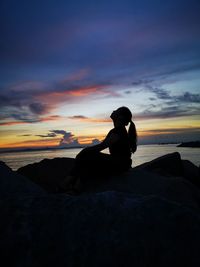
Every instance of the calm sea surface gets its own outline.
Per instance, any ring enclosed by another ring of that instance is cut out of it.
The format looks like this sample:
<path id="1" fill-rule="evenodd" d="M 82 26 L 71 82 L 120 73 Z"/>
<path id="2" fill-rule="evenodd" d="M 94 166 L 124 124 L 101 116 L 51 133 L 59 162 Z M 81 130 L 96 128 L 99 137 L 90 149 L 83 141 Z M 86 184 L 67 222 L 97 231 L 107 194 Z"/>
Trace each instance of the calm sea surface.
<path id="1" fill-rule="evenodd" d="M 177 147 L 173 144 L 169 145 L 142 145 L 138 146 L 138 150 L 132 157 L 133 162 L 133 166 L 136 166 L 146 162 L 150 161 L 160 156 L 177 151 L 181 154 L 181 158 L 189 160 L 199 167 L 200 163 L 200 148 L 187 148 Z M 69 149 L 38 151 L 20 152 L 0 153 L 0 160 L 3 161 L 10 167 L 14 170 L 16 170 L 20 167 L 24 166 L 31 163 L 38 162 L 45 158 L 49 158 L 49 159 L 57 157 L 70 157 L 75 158 L 75 157 L 81 149 Z M 107 152 L 106 150 L 103 152 Z"/>

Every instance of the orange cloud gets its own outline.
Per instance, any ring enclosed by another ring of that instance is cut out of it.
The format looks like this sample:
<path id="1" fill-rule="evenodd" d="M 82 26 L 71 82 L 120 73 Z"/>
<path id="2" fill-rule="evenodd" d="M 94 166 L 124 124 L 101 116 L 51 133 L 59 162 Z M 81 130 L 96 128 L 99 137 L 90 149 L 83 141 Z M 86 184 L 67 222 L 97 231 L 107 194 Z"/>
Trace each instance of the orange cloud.
<path id="1" fill-rule="evenodd" d="M 97 93 L 99 88 L 100 90 L 101 88 L 101 86 L 94 86 L 96 87 L 92 87 L 80 88 L 82 89 L 68 91 L 68 93 L 70 96 L 79 97 L 85 96 L 95 93 Z"/>
<path id="2" fill-rule="evenodd" d="M 91 118 L 80 115 L 76 115 L 78 116 L 72 116 L 68 117 L 69 119 L 76 120 L 84 122 L 99 123 L 110 123 L 111 121 L 111 119 L 107 118 Z"/>
<path id="3" fill-rule="evenodd" d="M 3 144 L 1 144 L 0 148 L 30 148 L 55 147 L 59 147 L 59 143 L 60 143 L 61 139 L 60 137 L 57 137 L 53 138 L 49 138 L 35 139 L 31 139 L 18 142 L 9 143 Z M 83 135 L 85 136 L 78 136 L 77 139 L 80 144 L 83 145 L 91 144 L 94 139 L 103 140 L 105 136 L 99 135 L 87 135 L 89 136 Z"/>
<path id="4" fill-rule="evenodd" d="M 64 116 L 56 115 L 53 115 L 49 116 L 40 118 L 40 121 L 43 122 L 51 121 L 55 121 L 65 118 Z"/>
<path id="5" fill-rule="evenodd" d="M 12 121 L 8 122 L 2 122 L 1 121 L 0 126 L 11 126 L 13 125 L 26 124 L 30 122 L 20 121 Z"/>
<path id="6" fill-rule="evenodd" d="M 60 139 L 61 138 L 56 138 L 52 139 L 53 138 L 49 139 L 45 139 L 29 140 L 13 143 L 12 143 L 1 145 L 1 148 L 37 148 L 48 147 L 48 146 L 55 147 L 53 146 L 57 147 L 59 143 Z"/>
<path id="7" fill-rule="evenodd" d="M 40 122 L 55 121 L 59 120 L 64 118 L 64 117 L 57 115 L 50 115 L 52 116 L 43 117 L 34 122 L 35 123 L 38 122 L 38 123 Z M 32 122 L 30 121 L 9 121 L 7 122 L 2 122 L 1 121 L 0 126 L 9 126 L 18 125 L 25 124 L 29 124 L 34 123 Z"/>
<path id="8" fill-rule="evenodd" d="M 56 92 L 57 91 L 45 93 L 43 95 L 46 97 L 78 97 L 87 96 L 94 93 L 101 93 L 98 90 L 103 88 L 103 86 L 99 85 L 94 85 L 96 86 L 91 86 L 85 87 L 74 89 L 68 89 Z"/>
<path id="9" fill-rule="evenodd" d="M 72 101 L 79 100 L 81 97 L 81 101 L 84 97 L 88 97 L 93 95 L 93 94 L 97 95 L 114 96 L 118 96 L 118 94 L 117 93 L 112 91 L 113 90 L 108 90 L 108 84 L 105 89 L 105 85 L 91 85 L 93 86 L 77 87 L 79 88 L 69 89 L 65 89 L 56 91 L 56 87 L 54 91 L 50 92 L 44 92 L 37 96 L 37 100 L 46 103 L 50 109 L 53 109 L 57 104 L 68 101 Z"/>

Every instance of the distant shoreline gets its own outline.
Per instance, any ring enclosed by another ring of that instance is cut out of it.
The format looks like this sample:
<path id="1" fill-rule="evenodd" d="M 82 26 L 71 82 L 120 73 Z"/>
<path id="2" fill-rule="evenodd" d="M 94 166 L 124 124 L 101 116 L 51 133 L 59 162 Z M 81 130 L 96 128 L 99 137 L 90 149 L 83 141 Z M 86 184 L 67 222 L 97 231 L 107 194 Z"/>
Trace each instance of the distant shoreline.
<path id="1" fill-rule="evenodd" d="M 196 148 L 200 148 L 200 141 L 194 141 L 190 142 L 184 142 L 178 145 L 177 147 L 183 147 Z"/>
<path id="2" fill-rule="evenodd" d="M 87 145 L 85 145 L 74 147 L 75 146 L 71 147 L 52 147 L 36 148 L 30 148 L 14 149 L 10 148 L 9 150 L 9 148 L 4 150 L 2 148 L 2 152 L 0 149 L 0 154 L 6 153 L 21 152 L 28 152 L 43 151 L 54 150 L 71 149 L 77 149 L 84 148 L 91 145 L 89 145 L 89 144 Z M 176 144 L 180 144 L 178 143 L 160 143 L 154 144 L 156 143 L 153 143 L 149 144 L 141 144 L 137 146 L 144 145 L 161 145 Z"/>
<path id="3" fill-rule="evenodd" d="M 18 149 L 14 150 L 16 149 L 1 150 L 3 151 L 0 150 L 0 153 L 6 153 L 21 152 L 29 152 L 40 151 L 55 150 L 70 149 L 76 149 L 83 148 L 86 146 L 79 146 L 75 147 L 54 147 L 48 148 L 50 147 L 42 148 L 32 148 Z"/>
<path id="4" fill-rule="evenodd" d="M 87 146 L 89 146 L 89 144 L 87 145 L 82 145 L 74 147 L 75 146 L 63 147 L 52 147 L 34 148 L 30 148 L 14 149 L 10 148 L 6 149 L 0 149 L 0 154 L 5 153 L 22 152 L 29 152 L 42 151 L 55 150 L 72 149 L 79 149 L 84 148 Z M 200 146 L 200 141 L 192 141 L 190 142 L 168 142 L 156 143 L 144 144 L 140 144 L 137 146 L 144 145 L 175 145 L 178 147 L 182 147 L 199 148 Z"/>

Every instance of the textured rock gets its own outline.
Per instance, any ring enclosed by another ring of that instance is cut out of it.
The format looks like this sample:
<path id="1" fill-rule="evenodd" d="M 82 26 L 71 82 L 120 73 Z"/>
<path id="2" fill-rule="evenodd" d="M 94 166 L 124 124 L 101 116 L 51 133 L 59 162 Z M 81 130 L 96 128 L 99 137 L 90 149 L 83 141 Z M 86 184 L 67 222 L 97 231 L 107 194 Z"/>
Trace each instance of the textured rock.
<path id="1" fill-rule="evenodd" d="M 62 194 L 58 196 L 51 195 L 36 197 L 26 197 L 10 198 L 6 203 L 0 202 L 1 213 L 0 244 L 1 261 L 12 267 L 59 266 L 84 266 L 88 267 L 109 266 L 147 266 L 151 267 L 186 266 L 200 266 L 199 246 L 200 232 L 200 214 L 196 211 L 155 196 L 143 196 L 125 193 L 105 192 L 76 197 L 68 197 Z"/>
<path id="2" fill-rule="evenodd" d="M 200 172 L 198 167 L 196 166 L 191 162 L 187 160 L 181 160 L 181 156 L 178 152 L 174 152 L 155 159 L 149 162 L 140 165 L 135 168 L 135 169 L 140 170 L 144 170 L 159 174 L 163 176 L 172 177 L 183 177 L 196 186 L 200 189 Z"/>
<path id="3" fill-rule="evenodd" d="M 152 194 L 160 196 L 173 201 L 198 208 L 200 207 L 199 190 L 189 182 L 191 182 L 198 186 L 200 180 L 198 176 L 198 168 L 190 162 L 181 160 L 179 153 L 173 153 L 158 158 L 150 162 L 141 165 L 121 175 L 107 178 L 101 177 L 97 179 L 94 173 L 94 178 L 86 179 L 83 183 L 82 194 L 110 191 L 127 192 L 137 194 L 141 194 L 146 196 Z M 37 183 L 49 192 L 55 192 L 58 185 L 64 180 L 74 164 L 74 159 L 66 158 L 55 158 L 57 159 L 44 160 L 38 163 L 28 165 L 18 170 L 18 172 L 24 175 Z"/>
<path id="4" fill-rule="evenodd" d="M 12 196 L 19 196 L 25 194 L 29 195 L 38 194 L 44 194 L 45 192 L 43 189 L 28 179 L 22 176 L 17 174 L 10 169 L 4 162 L 0 161 L 0 198 L 2 199 L 3 197 Z"/>
<path id="5" fill-rule="evenodd" d="M 149 162 L 140 165 L 135 169 L 142 169 L 144 170 L 156 172 L 162 175 L 175 176 L 183 176 L 183 168 L 180 154 L 178 152 L 174 152 L 157 158 Z"/>
<path id="6" fill-rule="evenodd" d="M 6 166 L 1 164 L 0 190 L 0 255 L 1 265 L 26 267 L 49 266 L 47 267 L 82 266 L 90 267 L 107 266 L 165 267 L 172 266 L 200 266 L 199 248 L 200 232 L 200 216 L 198 202 L 200 194 L 197 188 L 182 178 L 163 177 L 156 174 L 140 170 L 133 170 L 121 176 L 102 181 L 91 181 L 85 184 L 86 190 L 84 194 L 74 197 L 63 194 L 46 194 L 36 185 L 19 175 L 13 172 Z M 95 189 L 103 192 L 95 193 Z"/>
<path id="7" fill-rule="evenodd" d="M 38 163 L 29 164 L 29 165 L 22 167 L 17 170 L 17 174 L 18 173 L 30 179 L 41 186 L 43 188 L 47 191 L 50 192 L 56 192 L 56 190 L 58 186 L 67 176 L 74 165 L 74 161 L 76 161 L 72 158 L 56 158 L 52 159 L 45 159 Z"/>
<path id="8" fill-rule="evenodd" d="M 128 172 L 120 176 L 110 177 L 110 179 L 95 179 L 87 180 L 83 185 L 83 190 L 82 194 L 94 193 L 99 192 L 110 191 L 125 192 L 147 196 L 152 195 L 156 195 L 162 198 L 189 206 L 200 209 L 200 190 L 195 186 L 182 177 L 167 177 L 159 175 L 155 173 L 137 169 L 133 169 Z"/>
<path id="9" fill-rule="evenodd" d="M 200 187 L 200 168 L 199 168 L 189 161 L 187 160 L 182 160 L 182 164 L 183 166 L 184 172 L 183 176 L 192 183 L 196 185 L 199 189 Z"/>

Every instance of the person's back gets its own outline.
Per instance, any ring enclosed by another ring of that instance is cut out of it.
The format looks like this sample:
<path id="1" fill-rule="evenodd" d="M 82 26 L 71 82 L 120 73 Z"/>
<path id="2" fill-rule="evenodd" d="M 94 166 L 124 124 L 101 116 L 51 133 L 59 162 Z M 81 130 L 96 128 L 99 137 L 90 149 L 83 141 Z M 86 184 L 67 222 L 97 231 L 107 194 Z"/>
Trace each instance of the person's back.
<path id="1" fill-rule="evenodd" d="M 129 139 L 127 131 L 125 127 L 115 127 L 110 131 L 108 135 L 114 134 L 113 133 L 118 135 L 119 137 L 119 139 L 115 142 L 109 146 L 109 151 L 112 156 L 115 157 L 123 159 L 130 159 L 131 157 L 131 152 L 129 143 Z"/>

